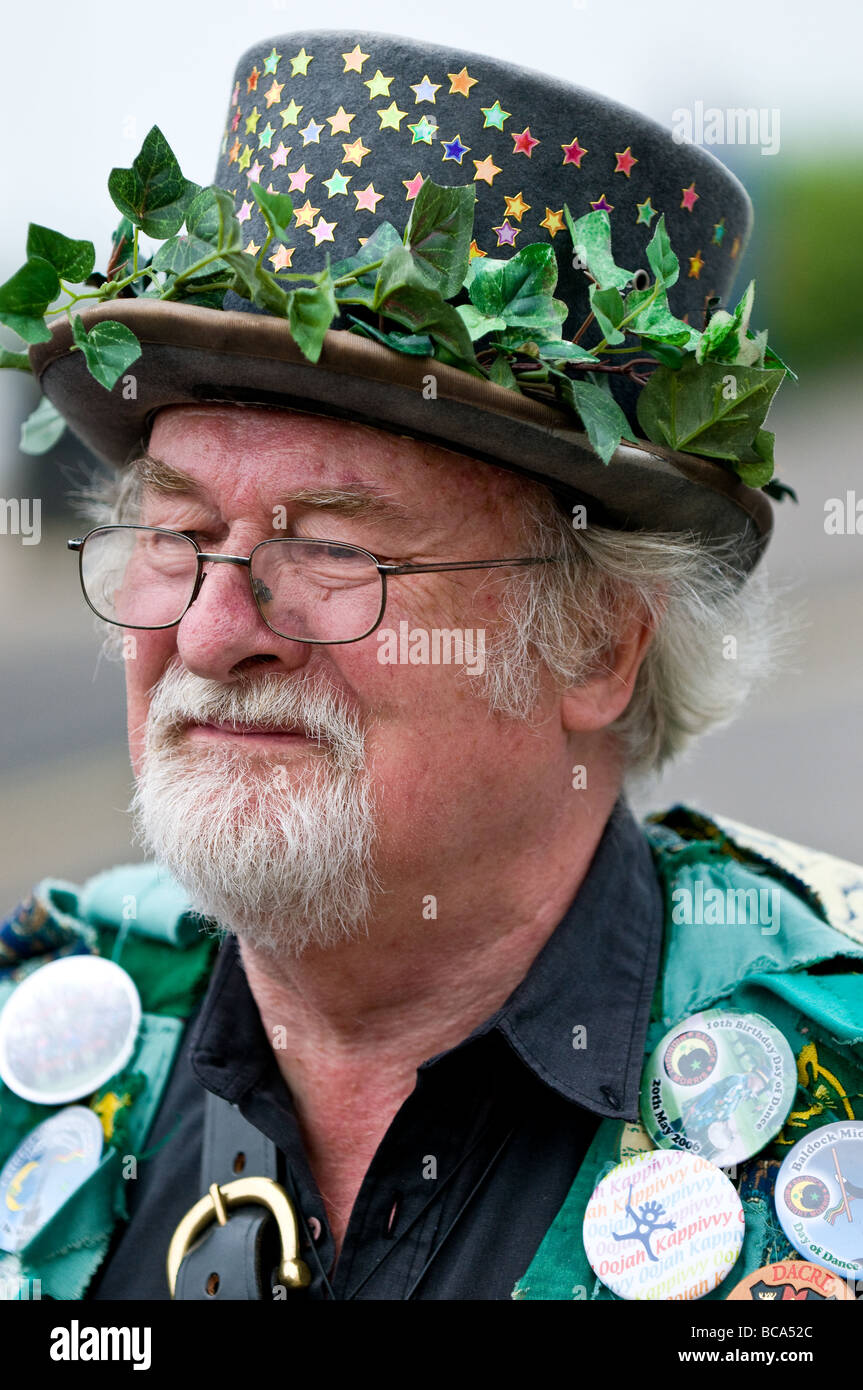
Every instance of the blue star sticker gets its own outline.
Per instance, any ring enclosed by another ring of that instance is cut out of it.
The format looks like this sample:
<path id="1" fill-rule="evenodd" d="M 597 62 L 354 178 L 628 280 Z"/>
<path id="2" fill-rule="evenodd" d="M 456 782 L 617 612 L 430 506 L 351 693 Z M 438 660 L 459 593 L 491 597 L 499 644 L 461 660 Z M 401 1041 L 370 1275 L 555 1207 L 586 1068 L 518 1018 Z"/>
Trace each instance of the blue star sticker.
<path id="1" fill-rule="evenodd" d="M 443 161 L 452 160 L 461 165 L 464 155 L 469 152 L 471 147 L 464 146 L 458 134 L 452 142 L 442 141 L 445 152 L 443 156 Z"/>

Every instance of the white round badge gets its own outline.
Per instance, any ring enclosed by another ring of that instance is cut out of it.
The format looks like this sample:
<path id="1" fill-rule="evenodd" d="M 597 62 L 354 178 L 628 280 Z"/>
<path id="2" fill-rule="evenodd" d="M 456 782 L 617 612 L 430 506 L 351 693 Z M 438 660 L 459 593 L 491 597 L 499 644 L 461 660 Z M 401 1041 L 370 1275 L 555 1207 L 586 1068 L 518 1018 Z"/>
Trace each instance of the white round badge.
<path id="1" fill-rule="evenodd" d="M 115 963 L 93 955 L 75 955 L 46 964 L 24 979 L 11 996 L 0 1015 L 0 1076 L 11 1091 L 25 1099 L 45 1105 L 62 1105 L 90 1095 L 125 1066 L 133 1052 L 141 1018 L 141 1004 L 137 988 L 128 973 Z"/>
<path id="2" fill-rule="evenodd" d="M 602 1282 L 618 1296 L 628 1300 L 685 1300 L 701 1298 L 719 1285 L 731 1271 L 739 1255 L 744 1237 L 744 1215 L 740 1199 L 728 1178 L 711 1161 L 681 1150 L 657 1150 L 629 1156 L 614 1168 L 596 1186 L 585 1213 L 583 1229 L 584 1245 L 591 1267 Z"/>

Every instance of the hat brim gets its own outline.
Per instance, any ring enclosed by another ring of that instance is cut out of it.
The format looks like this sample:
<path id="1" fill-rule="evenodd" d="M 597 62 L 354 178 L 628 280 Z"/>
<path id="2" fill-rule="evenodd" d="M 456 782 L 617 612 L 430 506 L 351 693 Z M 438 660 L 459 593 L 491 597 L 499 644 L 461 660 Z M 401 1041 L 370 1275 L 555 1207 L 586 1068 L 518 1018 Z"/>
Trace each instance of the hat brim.
<path id="1" fill-rule="evenodd" d="M 30 363 L 44 393 L 79 438 L 105 463 L 121 467 L 145 433 L 154 412 L 169 405 L 232 401 L 275 405 L 348 419 L 429 442 L 526 475 L 596 502 L 602 511 L 592 518 L 626 529 L 685 532 L 736 542 L 743 571 L 755 567 L 772 529 L 772 507 L 763 492 L 747 487 L 720 463 L 643 442 L 623 443 L 606 466 L 564 411 L 429 358 L 399 353 L 352 331 L 328 330 L 318 363 L 309 363 L 292 338 L 287 321 L 272 316 L 142 299 L 118 299 L 81 312 L 85 328 L 107 319 L 125 324 L 142 343 L 142 355 L 109 392 L 91 376 L 65 317 L 53 326 L 51 340 L 30 347 Z"/>

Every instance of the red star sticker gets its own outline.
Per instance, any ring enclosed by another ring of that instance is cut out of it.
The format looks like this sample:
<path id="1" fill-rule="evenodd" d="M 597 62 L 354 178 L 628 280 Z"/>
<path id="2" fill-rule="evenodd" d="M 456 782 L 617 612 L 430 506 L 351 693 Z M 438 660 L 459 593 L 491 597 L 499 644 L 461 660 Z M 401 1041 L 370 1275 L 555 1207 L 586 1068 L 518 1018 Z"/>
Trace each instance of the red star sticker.
<path id="1" fill-rule="evenodd" d="M 424 181 L 423 175 L 418 171 L 412 180 L 401 180 L 407 191 L 406 196 L 406 200 L 411 200 L 415 199 Z"/>
<path id="2" fill-rule="evenodd" d="M 682 189 L 683 198 L 680 207 L 691 212 L 700 195 L 695 192 L 695 187 L 694 182 L 687 188 Z"/>
<path id="3" fill-rule="evenodd" d="M 640 162 L 631 153 L 631 147 L 627 146 L 626 150 L 622 152 L 615 152 L 617 161 L 614 172 L 623 172 L 629 179 L 631 170 L 635 163 Z"/>
<path id="4" fill-rule="evenodd" d="M 567 145 L 562 143 L 561 147 L 564 151 L 563 165 L 573 164 L 579 169 L 581 166 L 581 160 L 588 151 L 580 145 L 577 136 Z"/>
<path id="5" fill-rule="evenodd" d="M 522 132 L 518 134 L 511 132 L 514 143 L 513 154 L 521 153 L 526 155 L 529 159 L 532 155 L 532 150 L 541 142 L 531 135 L 528 125 Z"/>
<path id="6" fill-rule="evenodd" d="M 247 92 L 256 91 L 258 80 L 261 75 L 256 66 L 255 66 L 247 79 Z"/>

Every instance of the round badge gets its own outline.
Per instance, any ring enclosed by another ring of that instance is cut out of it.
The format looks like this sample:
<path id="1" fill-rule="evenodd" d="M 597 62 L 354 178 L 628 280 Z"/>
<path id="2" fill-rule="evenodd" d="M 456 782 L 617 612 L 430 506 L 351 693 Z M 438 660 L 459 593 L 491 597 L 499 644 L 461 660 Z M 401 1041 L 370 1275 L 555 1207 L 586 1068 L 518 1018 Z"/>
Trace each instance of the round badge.
<path id="1" fill-rule="evenodd" d="M 684 1300 L 701 1298 L 724 1281 L 738 1257 L 744 1236 L 744 1211 L 733 1185 L 716 1166 L 701 1157 L 678 1150 L 655 1150 L 625 1159 L 607 1174 L 596 1187 L 585 1212 L 583 1231 L 584 1246 L 592 1269 L 604 1284 L 622 1298 L 630 1300 Z"/>
<path id="2" fill-rule="evenodd" d="M 12 994 L 0 1016 L 0 1077 L 15 1094 L 39 1104 L 60 1105 L 88 1096 L 123 1068 L 133 1053 L 141 1016 L 140 997 L 132 979 L 120 966 L 94 955 L 76 955 L 46 964 L 24 979 Z"/>
<path id="3" fill-rule="evenodd" d="M 855 1295 L 844 1280 L 821 1267 L 807 1262 L 790 1260 L 765 1266 L 757 1270 L 740 1282 L 728 1296 L 728 1300 L 763 1302 L 804 1301 L 841 1301 L 854 1300 Z"/>
<path id="4" fill-rule="evenodd" d="M 86 1107 L 70 1106 L 38 1125 L 27 1135 L 7 1161 L 0 1173 L 0 1249 L 10 1252 L 19 1252 L 60 1208 L 66 1200 L 98 1166 L 102 1151 L 102 1126 L 97 1116 Z"/>
<path id="5" fill-rule="evenodd" d="M 810 1132 L 787 1153 L 777 1175 L 774 1198 L 778 1216 L 789 1242 L 808 1260 L 845 1278 L 858 1279 L 863 1273 L 863 1121 L 829 1123 Z"/>
<path id="6" fill-rule="evenodd" d="M 784 1035 L 768 1020 L 756 1014 L 714 1008 L 689 1017 L 667 1033 L 652 1054 L 645 1069 L 640 1100 L 642 1119 L 651 1139 L 658 1147 L 686 1149 L 724 1168 L 758 1154 L 780 1130 L 793 1104 L 797 1083 L 795 1061 Z"/>

